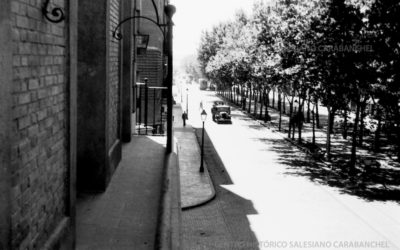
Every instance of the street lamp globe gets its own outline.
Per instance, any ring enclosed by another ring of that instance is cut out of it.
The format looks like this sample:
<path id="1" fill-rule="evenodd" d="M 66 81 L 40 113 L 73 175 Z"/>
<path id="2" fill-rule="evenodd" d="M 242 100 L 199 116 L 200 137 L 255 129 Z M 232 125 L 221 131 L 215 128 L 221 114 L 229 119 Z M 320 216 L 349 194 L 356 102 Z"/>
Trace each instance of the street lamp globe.
<path id="1" fill-rule="evenodd" d="M 202 122 L 205 122 L 207 117 L 207 114 L 205 110 L 203 108 L 203 111 L 201 113 L 201 118 Z"/>

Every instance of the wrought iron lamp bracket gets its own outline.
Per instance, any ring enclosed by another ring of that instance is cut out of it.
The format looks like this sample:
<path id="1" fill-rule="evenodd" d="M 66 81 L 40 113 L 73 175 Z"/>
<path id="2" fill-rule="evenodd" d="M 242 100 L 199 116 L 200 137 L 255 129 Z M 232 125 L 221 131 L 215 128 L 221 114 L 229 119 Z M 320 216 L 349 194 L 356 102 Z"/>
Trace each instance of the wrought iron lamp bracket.
<path id="1" fill-rule="evenodd" d="M 126 18 L 119 23 L 115 28 L 112 34 L 114 35 L 112 36 L 118 40 L 120 40 L 122 39 L 122 35 L 119 31 L 120 28 L 124 23 L 133 19 L 144 19 L 149 21 L 155 24 L 159 28 L 163 35 L 165 41 L 165 32 L 163 29 L 163 27 L 167 27 L 169 25 L 165 24 L 161 24 L 154 20 L 148 17 L 142 16 L 134 16 Z"/>
<path id="2" fill-rule="evenodd" d="M 58 7 L 53 8 L 51 11 L 48 11 L 48 7 L 50 0 L 45 0 L 45 1 L 42 6 L 42 13 L 45 18 L 49 21 L 54 23 L 58 23 L 63 21 L 66 18 L 62 9 Z"/>

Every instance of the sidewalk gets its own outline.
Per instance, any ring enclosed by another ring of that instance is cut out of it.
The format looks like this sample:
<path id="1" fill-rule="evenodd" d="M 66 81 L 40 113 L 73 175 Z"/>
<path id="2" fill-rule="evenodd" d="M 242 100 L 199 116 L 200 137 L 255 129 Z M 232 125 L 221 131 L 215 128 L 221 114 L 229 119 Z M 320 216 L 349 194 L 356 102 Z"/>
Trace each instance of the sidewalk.
<path id="1" fill-rule="evenodd" d="M 204 167 L 205 169 L 203 173 L 199 173 L 201 151 L 192 126 L 187 122 L 185 127 L 183 127 L 182 116 L 182 109 L 180 105 L 176 105 L 173 112 L 174 116 L 174 132 L 178 147 L 181 189 L 181 203 L 182 209 L 192 208 L 204 204 L 215 197 L 215 191 L 207 169 L 207 164 L 204 160 Z"/>
<path id="2" fill-rule="evenodd" d="M 170 178 L 169 183 L 177 183 L 168 176 L 166 177 L 163 169 L 165 165 L 165 137 L 145 136 L 134 136 L 131 142 L 123 145 L 123 158 L 115 172 L 106 191 L 100 194 L 87 195 L 79 195 L 77 202 L 77 227 L 76 231 L 77 239 L 76 250 L 102 250 L 155 249 L 156 238 L 160 233 L 160 214 L 165 212 L 161 205 L 163 197 L 165 178 Z M 180 223 L 172 216 L 170 223 Z M 171 197 L 171 203 L 180 203 Z"/>

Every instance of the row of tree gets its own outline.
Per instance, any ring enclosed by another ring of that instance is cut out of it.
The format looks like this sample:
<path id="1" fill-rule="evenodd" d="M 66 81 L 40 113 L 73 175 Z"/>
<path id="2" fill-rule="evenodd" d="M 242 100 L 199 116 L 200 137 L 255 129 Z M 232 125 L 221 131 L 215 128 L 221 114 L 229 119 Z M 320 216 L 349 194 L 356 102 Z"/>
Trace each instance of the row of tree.
<path id="1" fill-rule="evenodd" d="M 358 142 L 362 141 L 362 132 L 367 102 L 373 102 L 378 109 L 374 116 L 379 122 L 376 132 L 376 139 L 378 143 L 382 124 L 391 124 L 398 139 L 398 152 L 400 156 L 400 84 L 399 79 L 400 59 L 400 4 L 398 0 L 278 0 L 272 5 L 261 1 L 256 3 L 251 14 L 247 15 L 243 12 L 238 12 L 233 21 L 222 23 L 203 33 L 198 53 L 198 59 L 202 73 L 218 85 L 219 89 L 235 90 L 242 95 L 258 92 L 264 97 L 269 96 L 269 91 L 277 91 L 289 104 L 289 115 L 295 117 L 293 106 L 295 100 L 299 100 L 298 117 L 307 103 L 322 103 L 329 111 L 326 156 L 330 155 L 330 135 L 335 115 L 342 114 L 346 122 L 349 111 L 355 114 L 352 137 L 352 153 L 349 163 L 350 169 L 354 169 L 356 158 L 356 149 Z M 301 121 L 298 131 L 301 142 Z M 347 132 L 347 126 L 345 121 L 343 129 Z M 356 107 L 350 110 L 351 104 Z"/>

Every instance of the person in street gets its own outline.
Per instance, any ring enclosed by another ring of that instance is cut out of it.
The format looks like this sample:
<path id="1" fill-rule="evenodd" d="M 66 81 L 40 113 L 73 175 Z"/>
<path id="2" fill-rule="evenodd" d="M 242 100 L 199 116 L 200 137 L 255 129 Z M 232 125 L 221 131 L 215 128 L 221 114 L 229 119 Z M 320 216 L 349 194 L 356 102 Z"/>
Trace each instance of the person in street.
<path id="1" fill-rule="evenodd" d="M 182 115 L 183 124 L 184 128 L 186 125 L 187 115 L 188 114 L 184 111 Z"/>

